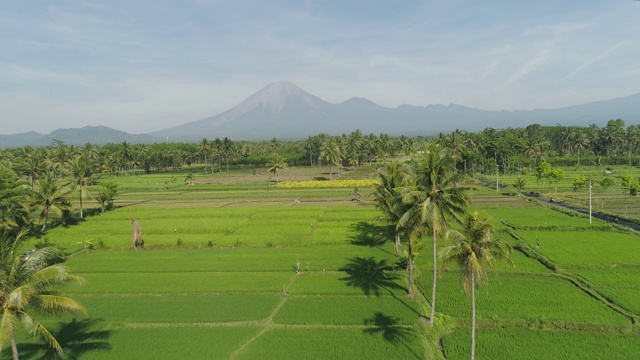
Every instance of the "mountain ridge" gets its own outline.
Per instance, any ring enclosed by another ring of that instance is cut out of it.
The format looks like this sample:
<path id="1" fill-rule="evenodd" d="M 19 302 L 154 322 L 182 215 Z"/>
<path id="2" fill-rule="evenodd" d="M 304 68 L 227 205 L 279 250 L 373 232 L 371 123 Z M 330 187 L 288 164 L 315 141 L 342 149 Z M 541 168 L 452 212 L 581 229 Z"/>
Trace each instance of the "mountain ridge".
<path id="1" fill-rule="evenodd" d="M 354 97 L 337 104 L 331 103 L 307 92 L 289 81 L 278 81 L 267 85 L 233 107 L 216 115 L 148 133 L 134 135 L 104 126 L 88 126 L 81 128 L 59 129 L 45 135 L 33 131 L 10 135 L 0 135 L 0 147 L 35 146 L 47 146 L 57 139 L 68 144 L 79 145 L 89 142 L 99 145 L 126 141 L 131 143 L 178 142 L 195 142 L 205 138 L 210 139 L 228 137 L 234 140 L 267 140 L 273 138 L 294 140 L 321 133 L 338 135 L 358 129 L 364 133 L 386 133 L 390 135 L 435 135 L 440 132 L 446 133 L 459 129 L 467 131 L 480 131 L 486 128 L 524 127 L 534 123 L 542 125 L 585 126 L 594 123 L 599 126 L 604 126 L 608 120 L 620 118 L 631 124 L 640 123 L 640 93 L 607 100 L 602 100 L 552 109 L 512 110 L 486 110 L 455 104 L 429 104 L 424 106 L 403 104 L 395 108 L 384 107 L 366 98 Z"/>
<path id="2" fill-rule="evenodd" d="M 634 123 L 640 119 L 640 93 L 618 98 L 552 109 L 516 110 L 484 110 L 457 104 L 431 104 L 420 106 L 404 104 L 394 108 L 388 108 L 377 104 L 368 99 L 355 97 L 340 103 L 334 104 L 308 93 L 286 80 L 269 84 L 234 107 L 218 115 L 150 133 L 155 136 L 177 138 L 196 142 L 196 137 L 228 137 L 240 140 L 264 140 L 274 137 L 289 139 L 300 139 L 312 134 L 323 133 L 337 135 L 359 129 L 367 134 L 383 132 L 393 135 L 434 135 L 440 132 L 450 132 L 456 129 L 471 131 L 480 131 L 487 127 L 501 128 L 510 127 L 523 127 L 533 123 L 544 125 L 576 125 L 594 123 L 602 125 L 611 118 L 622 118 Z"/>

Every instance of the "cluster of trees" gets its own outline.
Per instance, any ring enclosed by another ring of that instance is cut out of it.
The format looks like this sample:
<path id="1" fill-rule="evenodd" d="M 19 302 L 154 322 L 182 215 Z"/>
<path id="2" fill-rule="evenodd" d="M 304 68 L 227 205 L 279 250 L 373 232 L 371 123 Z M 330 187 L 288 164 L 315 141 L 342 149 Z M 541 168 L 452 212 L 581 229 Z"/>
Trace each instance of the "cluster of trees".
<path id="1" fill-rule="evenodd" d="M 405 245 L 407 258 L 408 296 L 413 297 L 413 284 L 414 258 L 421 247 L 423 237 L 430 236 L 432 240 L 433 272 L 431 306 L 429 324 L 433 327 L 435 313 L 438 270 L 438 258 L 444 258 L 441 269 L 452 261 L 459 264 L 465 279 L 465 288 L 472 293 L 472 359 L 475 353 L 475 296 L 477 285 L 486 280 L 485 266 L 494 260 L 509 256 L 509 246 L 492 237 L 493 229 L 492 225 L 477 213 L 467 214 L 469 200 L 467 189 L 463 184 L 467 174 L 456 169 L 456 159 L 451 153 L 437 144 L 432 144 L 421 151 L 420 157 L 402 162 L 395 161 L 388 164 L 380 174 L 380 184 L 375 186 L 374 197 L 375 204 L 383 213 L 382 219 L 391 226 L 395 235 L 395 249 L 398 256 L 401 244 Z M 437 248 L 437 239 L 444 236 L 454 242 L 438 255 Z M 449 221 L 460 222 L 463 226 L 463 232 L 450 230 Z"/>
<path id="2" fill-rule="evenodd" d="M 57 248 L 42 246 L 35 249 L 27 249 L 23 243 L 28 233 L 35 230 L 31 215 L 34 209 L 40 210 L 40 216 L 44 221 L 42 232 L 46 229 L 50 212 L 54 212 L 62 219 L 70 213 L 70 197 L 79 196 L 81 200 L 87 194 L 86 187 L 92 182 L 92 171 L 87 166 L 87 162 L 80 158 L 73 158 L 59 166 L 52 167 L 45 171 L 47 163 L 41 163 L 34 149 L 21 149 L 21 158 L 13 164 L 8 156 L 3 156 L 0 160 L 0 304 L 2 311 L 0 318 L 0 350 L 10 346 L 14 359 L 19 359 L 15 334 L 20 325 L 31 334 L 40 336 L 62 356 L 62 349 L 55 337 L 33 316 L 33 312 L 50 313 L 85 312 L 84 307 L 75 300 L 60 295 L 55 289 L 56 285 L 68 283 L 82 283 L 83 279 L 71 274 L 60 262 L 64 259 Z M 65 185 L 59 184 L 59 176 L 65 173 L 72 180 Z M 21 179 L 19 173 L 26 174 L 28 179 Z M 111 186 L 111 195 L 115 195 L 115 187 Z"/>
<path id="3" fill-rule="evenodd" d="M 292 166 L 329 166 L 331 175 L 336 168 L 357 166 L 366 162 L 373 162 L 412 153 L 424 138 L 393 137 L 383 133 L 364 135 L 359 129 L 350 133 L 334 136 L 323 134 L 311 136 L 302 141 L 287 141 L 275 139 L 261 142 L 233 141 L 229 138 L 203 139 L 198 143 L 182 143 L 132 144 L 125 142 L 118 144 L 109 144 L 99 147 L 88 143 L 80 147 L 56 141 L 49 147 L 35 149 L 28 146 L 22 148 L 0 150 L 0 161 L 13 158 L 19 160 L 15 169 L 20 176 L 29 178 L 32 183 L 44 172 L 52 171 L 56 178 L 63 174 L 62 168 L 72 159 L 80 156 L 87 161 L 94 171 L 111 174 L 145 173 L 174 170 L 196 164 L 204 167 L 205 173 L 228 171 L 230 166 L 269 167 L 276 163 L 285 163 Z M 433 141 L 449 149 L 458 169 L 482 173 L 494 173 L 498 171 L 511 174 L 530 172 L 542 161 L 559 166 L 587 164 L 640 164 L 640 125 L 625 126 L 623 119 L 610 120 L 602 129 L 594 124 L 586 127 L 572 126 L 543 126 L 535 124 L 522 128 L 495 129 L 487 127 L 483 132 L 473 133 L 457 130 L 449 134 L 438 134 Z"/>
<path id="4" fill-rule="evenodd" d="M 575 126 L 543 126 L 536 124 L 530 125 L 525 128 L 516 128 L 498 129 L 488 128 L 478 133 L 470 133 L 458 130 L 448 134 L 439 134 L 434 141 L 451 150 L 453 155 L 458 159 L 457 168 L 483 173 L 499 171 L 507 174 L 516 174 L 531 171 L 542 161 L 546 161 L 553 165 L 564 166 L 599 165 L 605 161 L 610 165 L 620 164 L 640 164 L 640 125 L 630 125 L 625 127 L 625 122 L 621 119 L 609 120 L 607 125 L 601 128 L 594 124 L 585 127 Z"/>
<path id="5" fill-rule="evenodd" d="M 35 226 L 32 219 L 36 217 L 42 224 L 40 231 L 45 231 L 53 220 L 52 214 L 62 223 L 66 223 L 72 216 L 73 207 L 70 202 L 74 199 L 79 199 L 79 218 L 84 218 L 84 209 L 83 200 L 90 196 L 88 187 L 93 184 L 100 173 L 98 160 L 91 157 L 93 153 L 80 152 L 68 158 L 57 158 L 46 154 L 67 153 L 66 147 L 59 147 L 59 152 L 46 149 L 35 149 L 27 147 L 15 150 L 15 157 L 6 150 L 0 152 L 0 229 L 31 229 Z M 99 203 L 103 212 L 112 208 L 114 199 L 117 193 L 117 185 L 107 182 L 101 183 L 95 198 Z M 85 149 L 94 148 L 88 145 Z"/>

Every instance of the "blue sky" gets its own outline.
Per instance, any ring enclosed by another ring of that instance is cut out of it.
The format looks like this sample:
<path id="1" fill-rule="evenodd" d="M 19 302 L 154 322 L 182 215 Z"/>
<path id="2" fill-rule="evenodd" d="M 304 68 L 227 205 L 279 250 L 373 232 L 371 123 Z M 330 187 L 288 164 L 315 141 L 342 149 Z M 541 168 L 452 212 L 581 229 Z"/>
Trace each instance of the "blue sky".
<path id="1" fill-rule="evenodd" d="M 495 0 L 404 1 L 396 0 L 309 1 L 139 0 L 77 1 L 73 0 L 41 1 L 5 1 L 0 10 L 0 134 L 32 131 L 47 133 L 58 128 L 104 125 L 132 133 L 149 132 L 205 118 L 228 109 L 271 82 L 285 79 L 328 101 L 338 103 L 353 97 L 364 97 L 386 107 L 453 103 L 490 110 L 553 108 L 640 93 L 640 2 L 631 0 L 531 1 Z"/>

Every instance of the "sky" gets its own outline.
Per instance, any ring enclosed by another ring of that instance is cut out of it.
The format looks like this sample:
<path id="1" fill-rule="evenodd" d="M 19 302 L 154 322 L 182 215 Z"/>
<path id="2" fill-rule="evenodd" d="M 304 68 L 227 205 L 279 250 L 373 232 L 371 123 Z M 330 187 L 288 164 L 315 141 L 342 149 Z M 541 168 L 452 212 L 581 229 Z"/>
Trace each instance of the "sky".
<path id="1" fill-rule="evenodd" d="M 554 108 L 631 95 L 640 92 L 640 1 L 624 0 L 536 1 L 490 0 L 405 0 L 271 0 L 267 1 L 219 0 L 102 0 L 3 1 L 0 7 L 0 135 L 34 131 L 47 134 L 56 129 L 103 125 L 134 134 L 156 131 L 213 116 L 232 107 L 270 83 L 284 79 L 329 102 L 339 103 L 354 97 L 367 98 L 380 105 L 393 108 L 401 105 L 456 104 L 488 110 Z"/>

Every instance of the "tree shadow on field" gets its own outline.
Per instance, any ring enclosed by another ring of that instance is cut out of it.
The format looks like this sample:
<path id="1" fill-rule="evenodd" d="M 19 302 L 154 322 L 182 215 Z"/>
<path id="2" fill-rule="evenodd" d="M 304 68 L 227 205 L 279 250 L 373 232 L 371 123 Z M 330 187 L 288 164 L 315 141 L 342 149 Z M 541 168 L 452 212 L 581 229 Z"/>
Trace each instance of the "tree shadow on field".
<path id="1" fill-rule="evenodd" d="M 422 356 L 414 351 L 411 346 L 411 339 L 408 339 L 411 329 L 407 327 L 398 325 L 398 319 L 384 314 L 380 312 L 376 312 L 372 318 L 365 320 L 365 325 L 372 326 L 363 330 L 364 334 L 380 334 L 385 341 L 395 344 L 401 344 L 406 346 L 417 358 L 421 358 Z"/>
<path id="2" fill-rule="evenodd" d="M 20 354 L 20 358 L 49 360 L 58 359 L 80 359 L 85 353 L 96 351 L 107 351 L 111 350 L 111 345 L 108 341 L 113 331 L 100 329 L 105 321 L 98 319 L 89 319 L 77 320 L 74 318 L 71 322 L 63 323 L 56 329 L 51 332 L 63 349 L 64 354 L 61 356 L 52 348 L 42 341 L 38 343 L 23 344 L 22 346 L 18 343 L 18 347 Z"/>
<path id="3" fill-rule="evenodd" d="M 391 267 L 385 259 L 378 261 L 373 257 L 363 258 L 365 257 L 354 257 L 349 259 L 349 263 L 338 270 L 346 272 L 347 276 L 340 279 L 350 286 L 359 288 L 367 295 L 374 295 L 379 296 L 381 291 L 386 291 L 393 294 L 393 289 L 404 289 L 395 282 L 401 277 L 391 271 Z"/>
<path id="4" fill-rule="evenodd" d="M 365 246 L 377 246 L 383 244 L 389 237 L 390 231 L 388 226 L 375 225 L 370 223 L 361 221 L 350 226 L 350 230 L 354 233 L 351 237 L 351 244 Z"/>

